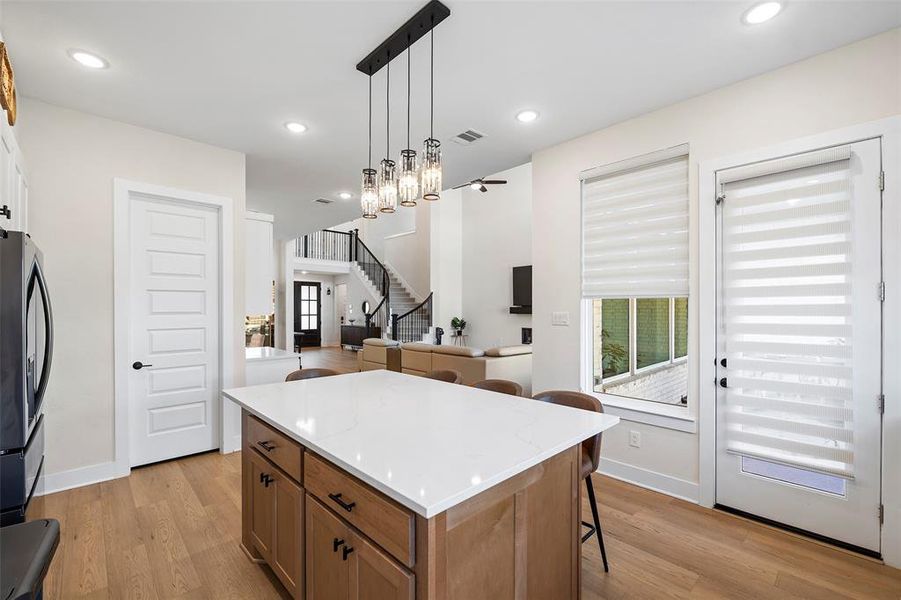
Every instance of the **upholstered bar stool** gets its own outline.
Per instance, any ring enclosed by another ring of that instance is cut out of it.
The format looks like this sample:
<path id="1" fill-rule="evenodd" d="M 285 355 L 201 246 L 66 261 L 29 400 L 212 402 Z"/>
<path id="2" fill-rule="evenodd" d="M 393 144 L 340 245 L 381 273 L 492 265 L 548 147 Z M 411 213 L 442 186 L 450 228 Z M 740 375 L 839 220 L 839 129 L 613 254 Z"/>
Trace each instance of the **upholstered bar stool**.
<path id="1" fill-rule="evenodd" d="M 581 462 L 581 477 L 586 480 L 588 496 L 593 517 L 594 525 L 582 520 L 582 525 L 587 527 L 588 531 L 582 538 L 583 544 L 596 532 L 605 572 L 609 572 L 608 564 L 593 486 L 591 474 L 596 471 L 599 465 L 601 441 L 602 434 L 599 433 L 593 437 L 586 440 L 582 443 Z M 603 407 L 599 400 L 593 396 L 587 394 L 570 391 L 555 390 L 544 392 L 534 395 L 532 399 L 597 412 L 603 412 Z"/>
<path id="2" fill-rule="evenodd" d="M 462 376 L 460 372 L 454 370 L 446 369 L 444 370 L 434 370 L 425 375 L 426 378 L 457 384 L 462 383 Z"/>
<path id="3" fill-rule="evenodd" d="M 325 368 L 304 368 L 306 369 L 301 369 L 291 372 L 286 378 L 285 382 L 332 376 L 340 374 L 333 370 Z"/>
<path id="4" fill-rule="evenodd" d="M 487 379 L 474 383 L 473 387 L 485 390 L 517 396 L 522 396 L 523 389 L 521 385 L 516 382 L 502 379 Z"/>

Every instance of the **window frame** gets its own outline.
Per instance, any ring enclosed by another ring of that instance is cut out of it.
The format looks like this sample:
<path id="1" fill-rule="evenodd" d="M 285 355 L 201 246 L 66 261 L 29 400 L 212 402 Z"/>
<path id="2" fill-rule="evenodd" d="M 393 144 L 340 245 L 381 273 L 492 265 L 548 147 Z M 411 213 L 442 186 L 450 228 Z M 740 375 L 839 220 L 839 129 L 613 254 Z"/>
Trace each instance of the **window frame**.
<path id="1" fill-rule="evenodd" d="M 647 400 L 630 398 L 594 391 L 593 316 L 593 298 L 580 297 L 580 385 L 582 392 L 596 397 L 602 402 L 605 411 L 628 421 L 637 422 L 689 433 L 697 433 L 697 392 L 691 393 L 695 386 L 692 368 L 698 368 L 688 360 L 693 349 L 691 326 L 691 317 L 697 305 L 697 284 L 695 280 L 696 267 L 689 258 L 689 285 L 687 310 L 689 322 L 686 344 L 686 355 L 674 360 L 678 362 L 686 362 L 689 368 L 688 389 L 688 402 L 684 405 L 675 405 Z M 685 155 L 689 164 L 689 203 L 691 203 L 691 174 L 692 160 L 689 145 L 686 143 L 643 155 L 633 156 L 620 161 L 588 169 L 580 174 L 580 208 L 582 201 L 582 182 L 587 179 L 606 174 L 633 169 L 679 155 Z M 697 233 L 697 219 L 690 208 L 688 234 L 690 248 L 691 241 Z M 579 261 L 583 261 L 581 237 L 583 232 L 580 215 L 579 233 L 580 237 Z M 674 336 L 675 329 L 671 326 L 669 335 Z M 634 346 L 630 346 L 630 363 L 633 350 Z M 675 344 L 672 339 L 671 348 L 674 353 Z M 630 339 L 632 325 L 630 321 Z"/>

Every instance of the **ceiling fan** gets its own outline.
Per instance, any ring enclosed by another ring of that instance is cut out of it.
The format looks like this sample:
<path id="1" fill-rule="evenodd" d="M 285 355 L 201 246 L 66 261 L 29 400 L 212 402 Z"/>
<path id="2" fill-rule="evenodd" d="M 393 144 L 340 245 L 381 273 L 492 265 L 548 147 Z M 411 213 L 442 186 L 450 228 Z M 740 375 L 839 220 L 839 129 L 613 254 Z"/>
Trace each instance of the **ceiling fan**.
<path id="1" fill-rule="evenodd" d="M 488 191 L 487 185 L 502 185 L 507 183 L 507 180 L 487 179 L 478 178 L 471 181 L 454 187 L 453 189 L 459 189 L 467 186 L 474 190 L 484 192 Z"/>

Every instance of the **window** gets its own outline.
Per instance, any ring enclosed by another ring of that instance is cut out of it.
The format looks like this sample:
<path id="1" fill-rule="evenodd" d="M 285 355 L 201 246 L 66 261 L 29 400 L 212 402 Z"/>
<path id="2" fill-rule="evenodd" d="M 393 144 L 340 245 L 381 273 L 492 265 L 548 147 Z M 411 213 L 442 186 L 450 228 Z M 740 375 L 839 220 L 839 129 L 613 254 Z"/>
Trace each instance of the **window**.
<path id="1" fill-rule="evenodd" d="M 590 346 L 592 362 L 592 391 L 676 405 L 687 405 L 688 364 L 688 166 L 687 147 L 683 146 L 585 172 L 582 178 L 582 297 L 591 305 Z"/>

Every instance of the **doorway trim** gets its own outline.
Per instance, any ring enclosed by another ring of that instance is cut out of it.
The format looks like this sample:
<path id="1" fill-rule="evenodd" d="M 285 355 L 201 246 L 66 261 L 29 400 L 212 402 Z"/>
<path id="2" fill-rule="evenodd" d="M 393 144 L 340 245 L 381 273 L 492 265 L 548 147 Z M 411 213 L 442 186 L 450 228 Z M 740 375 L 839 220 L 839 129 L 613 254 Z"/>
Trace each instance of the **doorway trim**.
<path id="1" fill-rule="evenodd" d="M 886 366 L 901 361 L 901 173 L 897 167 L 901 162 L 901 116 L 895 116 L 764 147 L 740 154 L 700 162 L 698 175 L 699 223 L 699 314 L 708 316 L 699 320 L 699 395 L 698 418 L 699 468 L 699 505 L 713 508 L 715 502 L 716 468 L 716 389 L 715 385 L 716 327 L 716 212 L 715 202 L 717 171 L 740 165 L 803 152 L 818 148 L 841 145 L 876 138 L 881 138 L 882 168 L 885 172 L 885 187 L 883 193 L 883 275 L 885 286 L 885 300 L 883 306 L 883 361 Z M 883 369 L 883 390 L 885 397 L 882 449 L 882 502 L 884 506 L 884 521 L 882 529 L 882 555 L 886 564 L 901 568 L 901 472 L 897 462 L 901 452 L 901 369 Z"/>
<path id="2" fill-rule="evenodd" d="M 129 391 L 128 380 L 130 336 L 129 317 L 131 275 L 130 270 L 130 243 L 129 226 L 133 199 L 138 198 L 159 198 L 178 203 L 200 205 L 217 209 L 219 228 L 219 355 L 220 390 L 230 387 L 235 383 L 235 332 L 236 317 L 234 303 L 234 206 L 231 198 L 122 179 L 113 178 L 113 221 L 114 345 L 114 477 L 127 476 L 130 472 Z M 215 401 L 220 403 L 218 429 L 221 453 L 224 438 L 223 401 L 220 393 Z"/>

